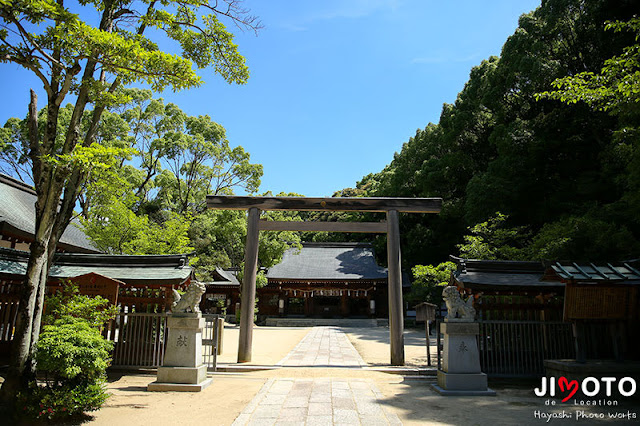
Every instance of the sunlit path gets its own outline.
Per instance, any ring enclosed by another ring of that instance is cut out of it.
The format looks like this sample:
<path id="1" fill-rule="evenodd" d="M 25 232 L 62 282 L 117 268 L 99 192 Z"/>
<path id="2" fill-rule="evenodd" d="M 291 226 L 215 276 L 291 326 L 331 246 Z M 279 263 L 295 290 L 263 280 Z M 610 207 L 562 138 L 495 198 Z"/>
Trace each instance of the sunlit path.
<path id="1" fill-rule="evenodd" d="M 259 424 L 264 425 L 294 424 L 307 425 L 328 425 L 339 424 L 362 425 L 397 425 L 402 424 L 396 415 L 388 411 L 379 403 L 383 398 L 373 380 L 357 378 L 317 377 L 319 378 L 270 378 L 234 422 L 234 426 Z M 367 365 L 350 342 L 344 332 L 338 328 L 330 327 L 314 327 L 308 333 L 290 353 L 278 363 L 284 368 L 302 366 L 311 368 L 334 367 L 348 367 L 357 368 Z"/>
<path id="2" fill-rule="evenodd" d="M 367 365 L 348 339 L 344 332 L 338 328 L 332 327 L 314 327 L 308 333 L 289 354 L 278 363 L 278 365 L 287 366 L 316 366 L 339 367 L 361 367 Z"/>

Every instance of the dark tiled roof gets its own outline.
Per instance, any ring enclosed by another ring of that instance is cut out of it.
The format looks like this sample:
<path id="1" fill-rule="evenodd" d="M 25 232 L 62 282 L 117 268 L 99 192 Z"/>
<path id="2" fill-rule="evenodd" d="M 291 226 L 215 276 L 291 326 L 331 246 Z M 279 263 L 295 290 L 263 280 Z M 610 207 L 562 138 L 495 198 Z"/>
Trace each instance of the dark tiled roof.
<path id="1" fill-rule="evenodd" d="M 640 266 L 636 265 L 636 267 L 630 265 L 636 262 L 624 262 L 614 265 L 610 263 L 605 265 L 585 264 L 581 264 L 565 262 L 556 262 L 550 265 L 557 275 L 564 280 L 598 282 L 640 283 L 640 271 L 636 268 Z"/>
<path id="2" fill-rule="evenodd" d="M 454 278 L 465 287 L 489 287 L 502 288 L 506 287 L 523 288 L 564 288 L 565 282 L 569 280 L 582 283 L 619 283 L 640 284 L 639 261 L 617 262 L 614 266 L 610 263 L 605 265 L 585 264 L 580 264 L 569 262 L 544 262 L 518 261 L 507 261 L 464 259 L 450 256 L 451 260 L 458 264 L 458 269 L 454 273 Z"/>
<path id="3" fill-rule="evenodd" d="M 218 287 L 223 287 L 227 286 L 234 287 L 239 287 L 240 284 L 234 272 L 229 270 L 225 270 L 221 268 L 217 267 L 213 275 L 214 281 L 204 282 L 205 286 Z"/>
<path id="4" fill-rule="evenodd" d="M 50 270 L 50 278 L 57 279 L 71 278 L 93 272 L 111 278 L 133 285 L 165 284 L 169 285 L 180 284 L 192 275 L 192 269 L 188 264 L 187 255 L 149 255 L 137 256 L 69 253 L 60 253 L 55 256 L 53 265 Z M 0 248 L 0 274 L 16 275 L 20 276 L 25 275 L 29 253 L 12 249 Z"/>
<path id="5" fill-rule="evenodd" d="M 385 268 L 378 266 L 375 260 L 373 248 L 369 244 L 355 243 L 303 243 L 303 247 L 299 252 L 295 249 L 289 249 L 284 255 L 281 263 L 272 267 L 268 272 L 267 278 L 275 280 L 382 280 L 387 279 L 387 272 Z"/>
<path id="6" fill-rule="evenodd" d="M 545 268 L 542 262 L 516 261 L 504 261 L 488 260 L 466 259 L 450 256 L 451 260 L 459 266 L 453 275 L 456 280 L 466 288 L 501 288 L 510 287 L 523 289 L 538 288 L 564 288 L 564 284 L 558 280 L 550 281 L 542 281 L 545 276 Z"/>
<path id="7" fill-rule="evenodd" d="M 14 234 L 31 242 L 33 238 L 35 223 L 35 209 L 36 195 L 34 189 L 26 184 L 8 176 L 0 174 L 0 231 Z M 58 245 L 69 251 L 75 251 L 93 253 L 99 252 L 91 243 L 87 236 L 79 228 L 78 221 L 72 221 L 63 234 Z"/>

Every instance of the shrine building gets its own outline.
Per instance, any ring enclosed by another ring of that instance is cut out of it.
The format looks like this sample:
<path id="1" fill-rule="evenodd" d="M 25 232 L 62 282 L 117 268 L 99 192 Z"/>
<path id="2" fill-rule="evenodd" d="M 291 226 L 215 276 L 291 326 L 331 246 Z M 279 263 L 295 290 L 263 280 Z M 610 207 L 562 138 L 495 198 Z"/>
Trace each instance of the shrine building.
<path id="1" fill-rule="evenodd" d="M 270 268 L 267 274 L 268 285 L 258 290 L 260 314 L 274 316 L 326 318 L 357 318 L 384 317 L 388 316 L 387 271 L 376 263 L 373 249 L 370 244 L 356 243 L 302 243 L 302 249 L 291 248 L 284 254 L 282 262 Z"/>

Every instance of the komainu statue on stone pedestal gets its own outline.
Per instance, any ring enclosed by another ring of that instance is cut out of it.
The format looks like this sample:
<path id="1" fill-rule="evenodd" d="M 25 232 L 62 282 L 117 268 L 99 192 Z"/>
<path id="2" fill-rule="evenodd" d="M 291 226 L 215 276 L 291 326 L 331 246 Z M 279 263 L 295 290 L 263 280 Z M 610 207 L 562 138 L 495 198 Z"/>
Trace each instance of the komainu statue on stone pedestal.
<path id="1" fill-rule="evenodd" d="M 472 295 L 468 297 L 466 301 L 463 300 L 457 287 L 453 286 L 448 286 L 444 288 L 442 295 L 448 311 L 445 321 L 474 321 L 476 313 L 475 309 L 473 306 L 474 296 Z"/>
<path id="2" fill-rule="evenodd" d="M 174 289 L 173 292 L 173 302 L 171 306 L 172 313 L 176 314 L 183 313 L 187 313 L 188 310 L 193 313 L 200 313 L 199 305 L 202 295 L 206 292 L 206 287 L 204 284 L 197 281 L 192 281 L 182 296 Z"/>

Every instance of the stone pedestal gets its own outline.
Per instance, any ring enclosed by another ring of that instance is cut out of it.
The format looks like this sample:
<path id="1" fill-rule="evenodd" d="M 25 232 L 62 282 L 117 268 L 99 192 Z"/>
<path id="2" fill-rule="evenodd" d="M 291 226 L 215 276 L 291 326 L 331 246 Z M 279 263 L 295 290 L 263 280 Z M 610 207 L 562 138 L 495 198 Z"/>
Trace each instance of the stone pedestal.
<path id="1" fill-rule="evenodd" d="M 454 321 L 441 323 L 441 332 L 444 336 L 442 369 L 437 372 L 437 385 L 431 386 L 442 395 L 473 396 L 495 396 L 495 392 L 487 387 L 487 376 L 480 370 L 479 352 L 476 339 L 479 332 L 479 324 L 474 322 Z"/>
<path id="2" fill-rule="evenodd" d="M 190 391 L 195 392 L 200 391 L 212 383 L 212 379 L 207 379 L 207 366 L 202 363 L 202 332 L 205 321 L 199 314 L 179 314 L 168 317 L 167 321 L 168 333 L 163 366 L 158 368 L 157 381 L 148 385 L 148 391 Z"/>

